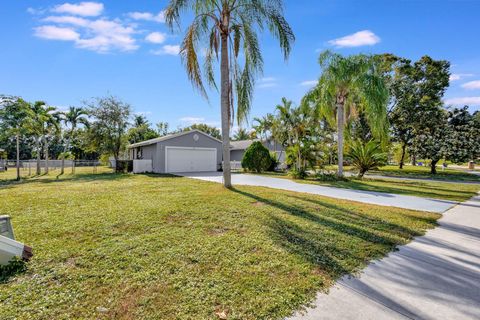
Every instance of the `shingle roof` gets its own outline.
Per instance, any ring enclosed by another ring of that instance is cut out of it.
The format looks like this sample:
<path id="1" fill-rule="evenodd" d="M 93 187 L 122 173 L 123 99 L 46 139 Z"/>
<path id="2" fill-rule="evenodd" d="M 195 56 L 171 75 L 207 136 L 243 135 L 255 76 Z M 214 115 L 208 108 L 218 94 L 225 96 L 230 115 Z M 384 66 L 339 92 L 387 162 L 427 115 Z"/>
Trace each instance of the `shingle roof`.
<path id="1" fill-rule="evenodd" d="M 253 139 L 255 140 L 250 140 L 232 141 L 230 143 L 232 151 L 233 150 L 244 150 L 248 148 L 252 143 L 256 141 L 261 141 L 257 139 Z"/>
<path id="2" fill-rule="evenodd" d="M 221 142 L 221 141 L 199 130 L 195 129 L 196 130 L 193 130 L 182 132 L 171 134 L 161 137 L 148 140 L 128 145 L 128 148 L 133 148 L 138 147 L 145 146 L 168 140 L 174 138 L 195 132 L 202 134 L 210 138 L 219 142 Z"/>

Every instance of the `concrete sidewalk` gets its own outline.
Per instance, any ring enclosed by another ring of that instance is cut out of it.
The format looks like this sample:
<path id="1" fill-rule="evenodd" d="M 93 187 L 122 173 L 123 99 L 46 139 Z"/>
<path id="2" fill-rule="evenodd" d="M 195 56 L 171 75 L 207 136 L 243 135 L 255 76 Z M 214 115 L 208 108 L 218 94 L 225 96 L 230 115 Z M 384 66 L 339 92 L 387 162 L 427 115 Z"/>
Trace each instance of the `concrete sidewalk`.
<path id="1" fill-rule="evenodd" d="M 290 320 L 329 319 L 480 319 L 480 196 L 478 196 L 447 211 L 439 221 L 440 226 L 428 232 L 425 236 L 416 238 L 411 244 L 399 247 L 398 251 L 379 261 L 372 262 L 361 274 L 359 278 L 345 276 L 327 293 L 319 293 L 314 303 L 316 307 L 307 309 L 306 313 L 293 316 Z"/>
<path id="2" fill-rule="evenodd" d="M 437 199 L 430 199 L 412 196 L 394 194 L 379 192 L 364 191 L 358 190 L 337 188 L 310 184 L 298 183 L 288 179 L 246 174 L 232 174 L 232 185 L 244 185 L 259 186 L 298 192 L 315 194 L 329 197 L 366 203 L 385 206 L 390 206 L 408 209 L 441 213 L 447 210 L 456 204 L 456 202 Z M 211 172 L 207 173 L 188 173 L 178 174 L 186 177 L 208 181 L 222 183 L 223 178 L 221 172 Z"/>

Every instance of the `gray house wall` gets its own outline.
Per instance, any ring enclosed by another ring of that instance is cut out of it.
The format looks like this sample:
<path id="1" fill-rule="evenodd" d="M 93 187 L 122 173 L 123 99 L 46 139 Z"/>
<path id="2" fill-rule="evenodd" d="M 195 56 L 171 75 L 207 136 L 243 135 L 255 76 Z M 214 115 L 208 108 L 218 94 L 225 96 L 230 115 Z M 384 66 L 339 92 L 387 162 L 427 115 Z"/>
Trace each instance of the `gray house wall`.
<path id="1" fill-rule="evenodd" d="M 213 148 L 217 149 L 217 167 L 220 167 L 222 160 L 222 147 L 221 142 L 216 140 L 196 131 L 192 131 L 184 135 L 161 141 L 151 145 L 136 148 L 142 148 L 142 159 L 152 159 L 153 172 L 158 173 L 166 173 L 165 162 L 165 147 L 186 147 L 193 148 L 191 147 L 204 148 Z M 198 139 L 196 142 L 193 137 L 196 133 L 198 135 Z"/>
<path id="2" fill-rule="evenodd" d="M 276 152 L 279 156 L 279 160 L 282 164 L 285 160 L 285 151 L 282 145 L 278 144 L 273 144 L 273 145 L 269 142 L 262 142 L 262 143 L 270 152 Z M 242 149 L 238 149 L 234 150 L 231 150 L 231 161 L 241 161 L 246 150 Z"/>
<path id="3" fill-rule="evenodd" d="M 232 161 L 242 161 L 245 150 L 231 150 L 230 154 L 231 160 Z"/>

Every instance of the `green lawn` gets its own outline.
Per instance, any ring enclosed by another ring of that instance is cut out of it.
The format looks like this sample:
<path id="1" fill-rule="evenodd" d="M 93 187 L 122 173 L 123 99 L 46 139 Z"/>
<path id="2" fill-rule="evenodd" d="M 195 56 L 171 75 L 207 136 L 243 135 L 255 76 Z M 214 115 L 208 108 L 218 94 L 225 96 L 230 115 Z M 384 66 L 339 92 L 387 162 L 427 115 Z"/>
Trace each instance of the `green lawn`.
<path id="1" fill-rule="evenodd" d="M 362 179 L 353 178 L 349 178 L 344 181 L 319 181 L 313 177 L 309 177 L 304 180 L 294 180 L 295 182 L 302 183 L 315 184 L 341 188 L 369 191 L 408 195 L 422 197 L 447 200 L 462 202 L 467 200 L 477 195 L 480 190 L 480 184 L 469 184 L 448 182 L 424 181 L 417 181 L 411 180 L 405 181 L 393 179 L 375 179 L 366 177 Z M 287 174 L 275 172 L 276 173 L 263 173 L 261 174 L 282 178 L 292 179 Z"/>
<path id="2" fill-rule="evenodd" d="M 435 214 L 362 204 L 317 196 L 255 187 L 241 187 L 228 191 L 219 184 L 176 177 L 152 175 L 81 174 L 74 176 L 46 176 L 0 186 L 0 214 L 11 214 L 18 240 L 33 246 L 35 255 L 29 264 L 27 272 L 12 278 L 7 284 L 0 284 L 0 319 L 219 319 L 215 312 L 226 312 L 229 319 L 280 319 L 314 299 L 317 290 L 325 290 L 343 274 L 353 272 L 365 266 L 370 260 L 384 256 L 398 244 L 403 244 L 435 225 L 439 215 Z"/>
<path id="3" fill-rule="evenodd" d="M 443 172 L 441 166 L 437 166 L 437 174 L 434 175 L 430 174 L 430 167 L 405 165 L 403 169 L 399 169 L 398 166 L 389 165 L 389 166 L 380 167 L 378 170 L 369 171 L 368 174 L 375 175 L 380 175 L 394 177 L 400 177 L 424 179 L 456 181 L 461 181 L 480 182 L 480 176 L 472 174 L 456 169 L 448 168 Z M 345 171 L 355 171 L 353 167 L 349 166 L 345 166 Z M 329 170 L 335 171 L 337 167 L 335 166 L 327 166 Z"/>

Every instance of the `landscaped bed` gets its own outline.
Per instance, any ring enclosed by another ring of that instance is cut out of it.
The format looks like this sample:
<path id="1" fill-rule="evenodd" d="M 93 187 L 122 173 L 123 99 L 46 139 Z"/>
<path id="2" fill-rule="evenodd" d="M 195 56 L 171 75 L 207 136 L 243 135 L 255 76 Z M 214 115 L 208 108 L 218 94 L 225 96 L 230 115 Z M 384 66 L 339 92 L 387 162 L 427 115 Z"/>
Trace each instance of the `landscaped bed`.
<path id="1" fill-rule="evenodd" d="M 435 225 L 438 214 L 428 213 L 356 203 L 306 194 L 254 187 L 243 187 L 227 190 L 219 184 L 168 176 L 99 174 L 57 177 L 53 174 L 18 183 L 0 185 L 0 214 L 11 214 L 18 240 L 33 246 L 34 256 L 25 273 L 17 275 L 4 284 L 0 284 L 0 319 L 85 319 L 104 318 L 127 319 L 217 319 L 226 314 L 228 319 L 280 319 L 312 300 L 318 290 L 327 290 L 339 276 L 361 269 L 372 259 L 383 257 L 398 244 L 403 244 Z"/>

